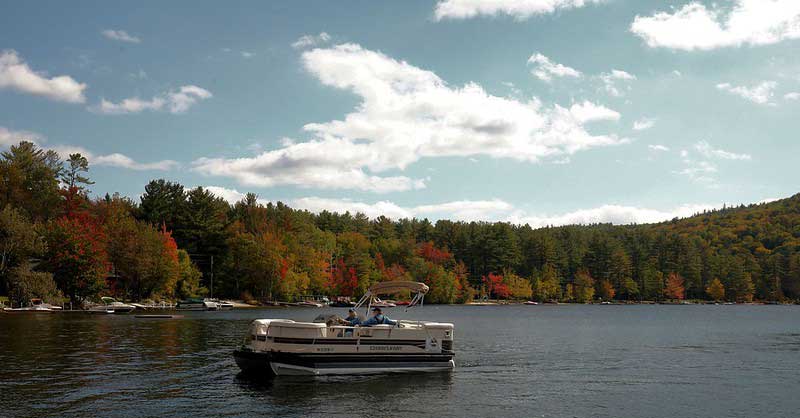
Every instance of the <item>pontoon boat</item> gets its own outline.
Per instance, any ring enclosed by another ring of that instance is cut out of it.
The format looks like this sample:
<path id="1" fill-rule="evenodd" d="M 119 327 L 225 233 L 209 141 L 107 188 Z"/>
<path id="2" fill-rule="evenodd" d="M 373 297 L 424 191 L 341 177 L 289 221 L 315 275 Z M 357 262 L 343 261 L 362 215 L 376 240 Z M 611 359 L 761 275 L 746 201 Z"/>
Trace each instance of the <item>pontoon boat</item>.
<path id="1" fill-rule="evenodd" d="M 340 318 L 335 316 L 327 318 L 320 316 L 313 322 L 297 322 L 286 319 L 260 319 L 253 321 L 243 344 L 232 354 L 242 371 L 248 374 L 270 377 L 278 375 L 323 375 L 368 374 L 399 372 L 428 372 L 454 369 L 453 324 L 423 321 L 398 320 L 396 325 L 378 325 L 369 327 L 340 325 Z M 410 290 L 417 293 L 409 306 L 420 305 L 429 289 L 424 283 L 395 281 L 379 283 L 370 288 L 355 308 L 365 307 L 367 314 L 375 297 L 380 294 L 390 294 Z"/>

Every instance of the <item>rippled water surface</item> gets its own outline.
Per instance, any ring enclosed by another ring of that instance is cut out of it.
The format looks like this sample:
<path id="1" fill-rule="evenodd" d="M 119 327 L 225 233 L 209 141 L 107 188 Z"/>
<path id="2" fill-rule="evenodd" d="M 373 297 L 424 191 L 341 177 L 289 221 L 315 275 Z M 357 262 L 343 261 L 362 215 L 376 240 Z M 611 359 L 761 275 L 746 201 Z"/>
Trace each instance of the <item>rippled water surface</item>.
<path id="1" fill-rule="evenodd" d="M 522 416 L 555 417 L 797 417 L 800 406 L 800 306 L 610 306 L 542 305 L 538 306 L 428 306 L 407 312 L 397 308 L 388 312 L 392 318 L 427 319 L 456 323 L 457 368 L 451 373 L 327 378 L 314 380 L 281 378 L 271 381 L 254 381 L 240 377 L 231 355 L 253 318 L 283 317 L 307 321 L 320 313 L 344 310 L 305 308 L 182 313 L 185 318 L 168 320 L 138 319 L 131 315 L 104 316 L 70 313 L 43 315 L 0 314 L 0 416 L 72 416 L 113 417 L 184 416 L 312 416 L 449 417 Z"/>

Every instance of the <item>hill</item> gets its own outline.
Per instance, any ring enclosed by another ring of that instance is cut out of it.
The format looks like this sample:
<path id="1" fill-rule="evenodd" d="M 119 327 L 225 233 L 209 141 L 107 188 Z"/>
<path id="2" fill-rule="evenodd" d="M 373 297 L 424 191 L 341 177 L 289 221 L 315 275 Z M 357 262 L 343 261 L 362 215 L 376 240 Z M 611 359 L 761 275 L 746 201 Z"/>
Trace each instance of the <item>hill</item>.
<path id="1" fill-rule="evenodd" d="M 2 153 L 0 160 L 0 291 L 21 302 L 31 297 L 54 297 L 61 292 L 77 303 L 105 293 L 128 299 L 169 299 L 210 294 L 261 300 L 302 299 L 304 295 L 359 296 L 373 283 L 386 280 L 419 280 L 432 286 L 428 301 L 447 303 L 470 301 L 475 296 L 584 302 L 598 299 L 649 300 L 671 299 L 782 300 L 800 298 L 800 195 L 769 203 L 726 208 L 668 222 L 644 225 L 579 225 L 541 228 L 498 222 L 461 222 L 379 218 L 371 220 L 362 214 L 324 212 L 317 214 L 291 208 L 281 203 L 262 205 L 253 193 L 232 205 L 203 188 L 186 189 L 180 184 L 163 180 L 150 181 L 138 202 L 116 195 L 98 199 L 89 199 L 88 160 L 75 153 L 64 163 L 54 151 L 44 151 L 32 143 L 23 142 Z"/>

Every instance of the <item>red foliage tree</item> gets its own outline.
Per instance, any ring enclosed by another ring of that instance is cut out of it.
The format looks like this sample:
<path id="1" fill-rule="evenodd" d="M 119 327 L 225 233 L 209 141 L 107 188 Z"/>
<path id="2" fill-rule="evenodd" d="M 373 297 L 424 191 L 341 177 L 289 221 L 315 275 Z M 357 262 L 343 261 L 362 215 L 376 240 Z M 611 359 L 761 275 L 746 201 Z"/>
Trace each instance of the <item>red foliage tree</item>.
<path id="1" fill-rule="evenodd" d="M 106 236 L 101 227 L 94 222 L 88 215 L 83 214 L 70 217 L 62 217 L 53 222 L 48 226 L 47 235 L 48 251 L 47 256 L 47 265 L 60 289 L 74 302 L 78 302 L 88 297 L 96 295 L 105 285 L 105 277 L 109 269 L 108 257 L 106 251 Z"/>
<path id="2" fill-rule="evenodd" d="M 164 254 L 172 261 L 177 265 L 178 263 L 178 246 L 172 235 L 171 231 L 167 231 L 165 224 L 162 223 L 161 231 L 161 235 L 164 246 Z"/>
<path id="3" fill-rule="evenodd" d="M 453 260 L 453 254 L 446 250 L 440 249 L 434 246 L 433 242 L 428 241 L 420 244 L 417 250 L 417 255 L 423 258 L 427 261 L 437 264 L 441 265 L 449 261 Z"/>
<path id="4" fill-rule="evenodd" d="M 358 286 L 358 279 L 355 268 L 351 267 L 347 267 L 343 259 L 338 259 L 335 267 L 331 272 L 327 286 L 333 294 L 344 296 L 353 296 Z"/>
<path id="5" fill-rule="evenodd" d="M 503 276 L 491 273 L 487 276 L 483 276 L 482 279 L 483 284 L 485 285 L 488 293 L 498 299 L 504 299 L 510 297 L 510 291 L 507 285 L 503 281 Z"/>

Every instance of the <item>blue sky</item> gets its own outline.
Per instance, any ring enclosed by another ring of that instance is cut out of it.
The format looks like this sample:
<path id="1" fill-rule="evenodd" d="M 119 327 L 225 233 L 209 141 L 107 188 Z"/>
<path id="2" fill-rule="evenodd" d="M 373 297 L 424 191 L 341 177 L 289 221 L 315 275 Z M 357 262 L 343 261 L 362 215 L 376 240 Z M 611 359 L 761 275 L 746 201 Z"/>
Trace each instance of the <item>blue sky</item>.
<path id="1" fill-rule="evenodd" d="M 146 2 L 140 5 L 33 1 L 6 6 L 0 18 L 0 148 L 26 137 L 64 154 L 78 150 L 89 157 L 95 195 L 116 191 L 136 199 L 149 179 L 164 178 L 190 186 L 206 186 L 230 201 L 251 190 L 262 198 L 312 210 L 361 210 L 371 216 L 506 220 L 537 225 L 605 221 L 620 223 L 657 221 L 728 203 L 751 203 L 797 193 L 798 117 L 800 106 L 800 3 L 793 0 L 734 0 L 710 2 L 625 0 L 433 0 L 400 2 L 368 1 L 342 3 L 315 1 L 269 2 Z"/>

